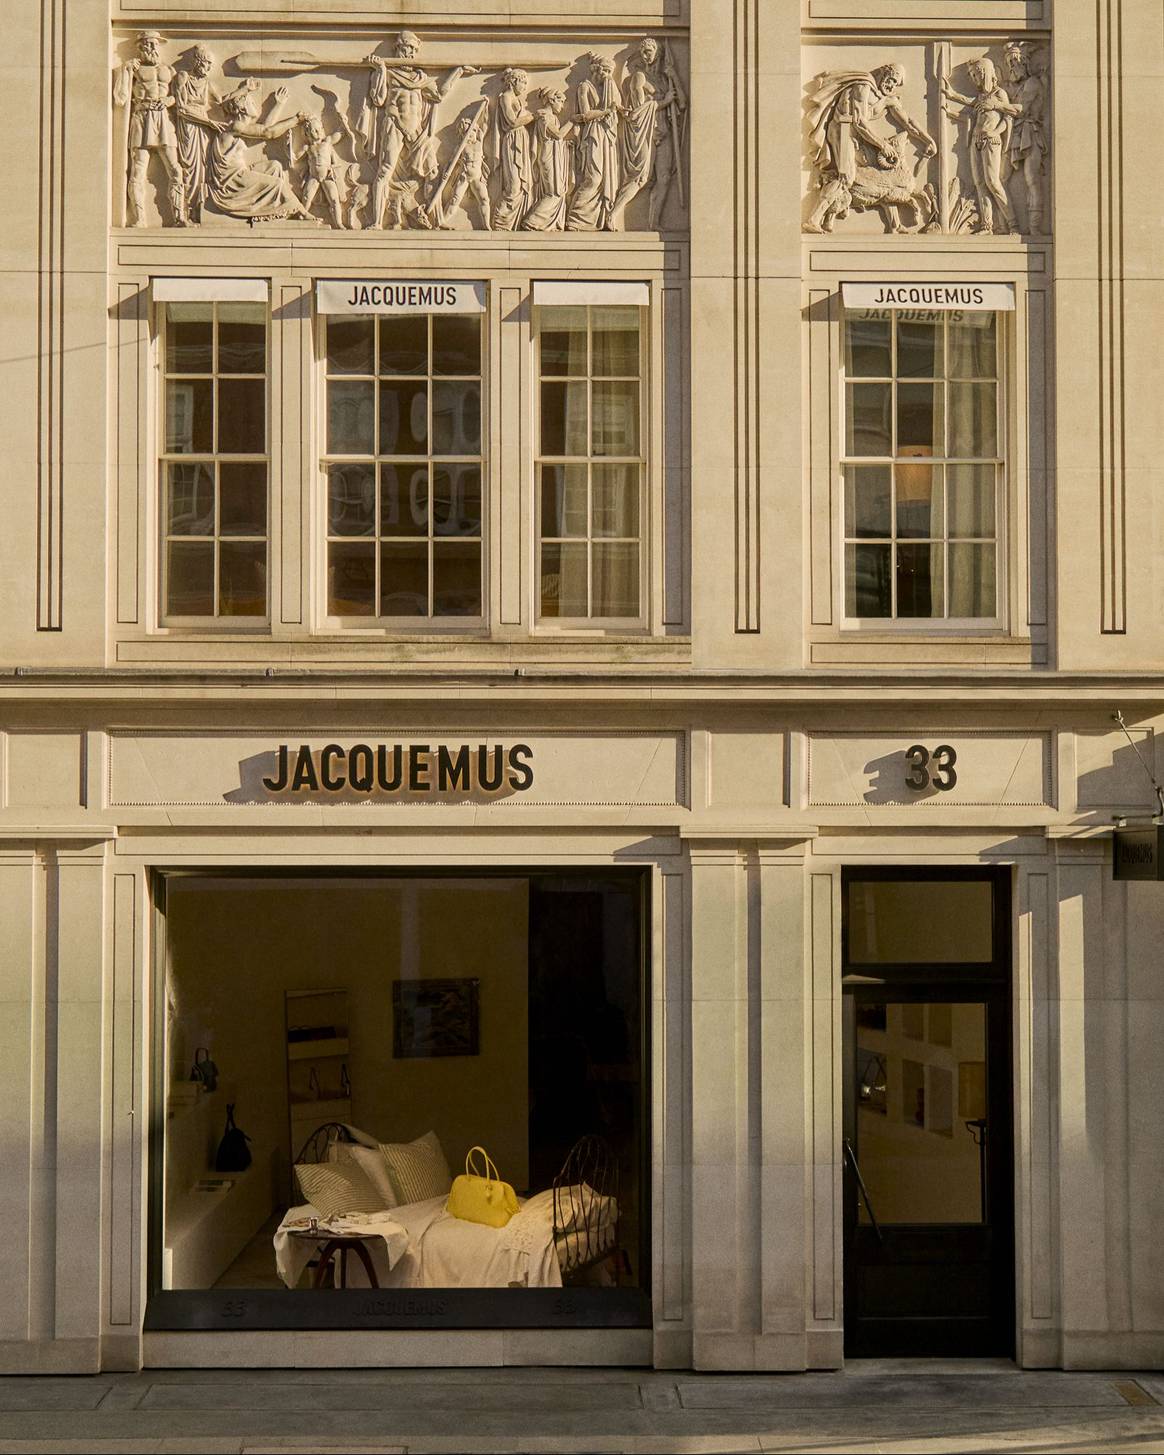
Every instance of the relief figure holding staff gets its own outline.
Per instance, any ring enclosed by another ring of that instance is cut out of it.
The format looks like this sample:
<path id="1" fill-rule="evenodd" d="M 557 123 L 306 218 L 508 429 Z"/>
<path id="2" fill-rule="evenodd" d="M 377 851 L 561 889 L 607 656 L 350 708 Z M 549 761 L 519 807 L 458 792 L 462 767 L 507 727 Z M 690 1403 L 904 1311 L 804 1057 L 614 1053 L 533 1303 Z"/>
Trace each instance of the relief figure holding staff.
<path id="1" fill-rule="evenodd" d="M 614 226 L 621 227 L 626 206 L 645 188 L 650 186 L 649 229 L 656 230 L 673 181 L 678 180 L 681 201 L 685 201 L 683 194 L 681 143 L 686 100 L 665 52 L 652 36 L 642 39 L 626 81 L 620 130 L 622 182 L 613 207 Z"/>
<path id="2" fill-rule="evenodd" d="M 143 226 L 145 222 L 145 188 L 151 155 L 157 153 L 161 158 L 169 182 L 168 197 L 173 224 L 182 226 L 187 220 L 184 180 L 178 153 L 178 139 L 172 114 L 176 101 L 171 90 L 176 71 L 160 59 L 161 36 L 157 31 L 147 30 L 140 33 L 137 40 L 138 56 L 120 69 L 115 83 L 114 100 L 119 105 L 129 107 L 127 144 L 129 155 L 127 190 L 127 221 L 130 226 Z"/>

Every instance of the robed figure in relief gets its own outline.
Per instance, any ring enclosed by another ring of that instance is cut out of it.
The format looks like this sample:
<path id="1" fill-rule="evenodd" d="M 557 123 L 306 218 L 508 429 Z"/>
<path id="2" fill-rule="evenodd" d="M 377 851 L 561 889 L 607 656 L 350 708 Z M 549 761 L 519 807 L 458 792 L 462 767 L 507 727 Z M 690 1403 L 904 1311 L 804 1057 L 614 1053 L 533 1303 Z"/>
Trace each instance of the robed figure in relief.
<path id="1" fill-rule="evenodd" d="M 500 175 L 501 194 L 493 215 L 493 229 L 513 231 L 520 223 L 532 201 L 533 173 L 529 127 L 535 118 L 525 105 L 529 79 L 525 71 L 513 68 L 506 71 L 503 78 L 503 86 L 494 114 L 494 144 Z"/>
<path id="2" fill-rule="evenodd" d="M 189 69 L 177 71 L 173 81 L 179 159 L 184 177 L 186 206 L 190 222 L 199 222 L 207 191 L 206 161 L 213 134 L 220 129 L 220 124 L 210 117 L 210 105 L 222 99 L 209 81 L 209 74 L 214 64 L 213 57 L 204 45 L 198 44 L 191 51 Z"/>
<path id="3" fill-rule="evenodd" d="M 812 95 L 808 117 L 810 156 L 820 190 L 819 200 L 804 228 L 810 234 L 831 231 L 835 221 L 845 218 L 851 206 L 912 205 L 917 191 L 912 171 L 903 173 L 900 149 L 893 136 L 878 134 L 873 125 L 884 118 L 917 140 L 925 158 L 935 155 L 937 148 L 932 136 L 903 109 L 899 95 L 906 76 L 902 66 L 892 62 L 869 72 L 840 71 L 827 74 Z M 879 186 L 878 169 L 884 172 L 884 183 Z M 890 217 L 890 226 L 897 231 L 896 218 Z"/>
<path id="4" fill-rule="evenodd" d="M 228 95 L 222 102 L 227 124 L 213 135 L 207 158 L 208 193 L 217 208 L 223 213 L 250 221 L 275 220 L 291 217 L 309 218 L 309 214 L 295 194 L 282 163 L 274 160 L 250 161 L 250 144 L 279 139 L 308 117 L 304 112 L 283 120 L 276 120 L 273 115 L 265 125 L 259 122 L 253 82 Z M 280 86 L 274 93 L 278 109 L 287 97 L 286 88 Z"/>
<path id="5" fill-rule="evenodd" d="M 650 186 L 648 225 L 651 230 L 656 229 L 673 182 L 678 177 L 682 201 L 681 148 L 686 100 L 665 52 L 653 37 L 643 38 L 625 84 L 620 133 L 622 182 L 613 207 L 614 225 L 619 228 L 626 207 L 645 187 Z"/>
<path id="6" fill-rule="evenodd" d="M 558 231 L 566 227 L 567 199 L 572 180 L 571 139 L 576 124 L 561 119 L 566 103 L 566 90 L 560 87 L 550 87 L 539 91 L 542 105 L 535 115 L 533 130 L 535 159 L 534 166 L 535 202 L 522 223 L 523 230 L 538 231 Z"/>
<path id="7" fill-rule="evenodd" d="M 590 75 L 578 89 L 578 118 L 581 128 L 578 150 L 578 173 L 576 186 L 568 208 L 566 226 L 569 231 L 607 230 L 611 229 L 615 202 L 619 185 L 619 156 L 618 119 L 621 106 L 620 97 L 613 76 L 613 61 L 593 53 L 590 58 Z"/>

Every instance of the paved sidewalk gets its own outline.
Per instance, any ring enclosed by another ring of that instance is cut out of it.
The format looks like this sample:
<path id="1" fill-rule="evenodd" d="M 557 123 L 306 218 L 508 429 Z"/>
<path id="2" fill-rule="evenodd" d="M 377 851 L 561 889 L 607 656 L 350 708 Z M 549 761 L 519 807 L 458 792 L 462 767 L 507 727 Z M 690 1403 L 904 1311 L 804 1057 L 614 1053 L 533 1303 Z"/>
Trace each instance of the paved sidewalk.
<path id="1" fill-rule="evenodd" d="M 1021 1372 L 1005 1363 L 863 1361 L 836 1375 L 720 1375 L 578 1369 L 151 1371 L 138 1375 L 0 1378 L 0 1452 L 230 1452 L 234 1455 L 319 1451 L 326 1455 L 389 1455 L 393 1452 L 643 1452 L 712 1455 L 716 1452 L 913 1452 L 946 1451 L 1164 1452 L 1164 1374 Z"/>

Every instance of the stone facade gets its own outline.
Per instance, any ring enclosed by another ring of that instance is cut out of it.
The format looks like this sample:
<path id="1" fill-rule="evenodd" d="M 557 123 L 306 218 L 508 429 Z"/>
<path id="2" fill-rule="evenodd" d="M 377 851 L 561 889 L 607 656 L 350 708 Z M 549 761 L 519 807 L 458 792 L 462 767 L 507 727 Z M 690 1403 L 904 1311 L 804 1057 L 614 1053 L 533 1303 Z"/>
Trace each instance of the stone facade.
<path id="1" fill-rule="evenodd" d="M 5 528 L 0 534 L 0 932 L 4 944 L 0 1073 L 10 1291 L 0 1311 L 0 1368 L 48 1372 L 224 1362 L 270 1364 L 618 1362 L 723 1370 L 833 1368 L 843 1363 L 841 869 L 859 864 L 1007 865 L 1012 875 L 1016 1355 L 1025 1367 L 1155 1367 L 1164 1364 L 1164 1227 L 1155 1194 L 1164 1164 L 1154 1111 L 1164 1070 L 1161 890 L 1111 881 L 1112 817 L 1150 821 L 1164 712 L 1160 319 L 1164 305 L 1160 230 L 1147 224 L 1164 163 L 1141 148 L 1164 76 L 1160 15 L 1129 0 L 781 0 L 524 0 L 402 4 L 376 20 L 354 0 L 208 5 L 9 0 L 6 75 L 27 141 L 8 147 L 3 257 Z M 154 891 L 160 869 L 636 863 L 651 869 L 653 1329 L 621 1331 L 145 1332 L 154 1079 Z M 326 600 L 320 281 L 481 285 L 485 340 L 481 612 L 470 623 L 341 620 Z M 843 284 L 1008 287 L 1000 315 L 998 578 L 990 624 L 852 620 L 846 609 Z M 161 605 L 159 308 L 172 296 L 261 299 L 269 307 L 266 614 L 171 621 Z M 539 596 L 533 345 L 538 298 L 638 300 L 645 321 L 639 613 L 621 623 L 554 619 Z M 239 765 L 274 742 L 362 742 L 370 734 L 528 744 L 539 764 L 536 794 L 489 801 L 272 803 L 245 790 Z M 957 784 L 910 788 L 907 751 L 954 749 Z"/>

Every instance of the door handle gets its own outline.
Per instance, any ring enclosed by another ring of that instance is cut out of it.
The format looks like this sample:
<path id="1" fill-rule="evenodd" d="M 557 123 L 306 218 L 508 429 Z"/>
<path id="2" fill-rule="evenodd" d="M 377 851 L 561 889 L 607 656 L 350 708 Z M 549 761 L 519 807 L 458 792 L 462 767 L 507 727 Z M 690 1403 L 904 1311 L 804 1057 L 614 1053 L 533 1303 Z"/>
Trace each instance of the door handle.
<path id="1" fill-rule="evenodd" d="M 863 1179 L 851 1141 L 847 1137 L 843 1139 L 843 1150 L 845 1159 L 853 1171 L 863 1201 L 869 1216 L 872 1227 L 879 1243 L 883 1245 L 885 1240 L 874 1211 L 870 1197 Z"/>

